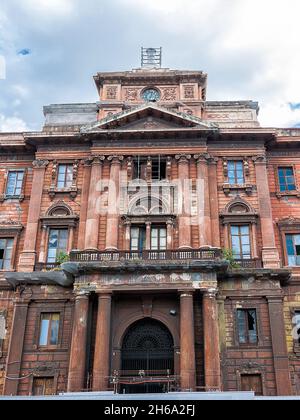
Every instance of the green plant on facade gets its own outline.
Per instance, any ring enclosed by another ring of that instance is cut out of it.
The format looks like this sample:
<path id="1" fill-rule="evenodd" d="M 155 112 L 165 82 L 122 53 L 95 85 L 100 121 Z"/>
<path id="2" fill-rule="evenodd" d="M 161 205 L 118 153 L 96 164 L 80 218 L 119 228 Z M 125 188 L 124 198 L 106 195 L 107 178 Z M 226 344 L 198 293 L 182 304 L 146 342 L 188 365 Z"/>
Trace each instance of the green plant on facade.
<path id="1" fill-rule="evenodd" d="M 232 250 L 230 249 L 224 249 L 222 250 L 224 259 L 229 262 L 229 264 L 230 268 L 234 269 L 241 268 L 241 266 L 236 260 L 234 256 L 234 254 Z"/>
<path id="2" fill-rule="evenodd" d="M 68 254 L 64 252 L 60 252 L 57 256 L 56 259 L 56 263 L 61 265 L 62 264 L 70 261 L 70 257 L 69 254 Z"/>

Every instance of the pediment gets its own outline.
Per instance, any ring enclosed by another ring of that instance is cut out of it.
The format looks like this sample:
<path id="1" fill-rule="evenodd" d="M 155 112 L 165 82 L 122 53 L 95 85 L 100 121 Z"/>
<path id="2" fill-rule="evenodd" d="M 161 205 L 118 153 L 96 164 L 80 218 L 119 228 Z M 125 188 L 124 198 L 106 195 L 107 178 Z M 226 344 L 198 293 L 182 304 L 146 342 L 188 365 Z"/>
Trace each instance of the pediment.
<path id="1" fill-rule="evenodd" d="M 140 107 L 128 110 L 121 113 L 109 116 L 93 125 L 83 127 L 81 131 L 85 133 L 99 132 L 109 130 L 120 130 L 129 131 L 144 130 L 152 131 L 156 130 L 181 129 L 187 128 L 192 129 L 214 130 L 218 129 L 217 124 L 209 123 L 203 121 L 199 118 L 188 114 L 171 111 L 165 108 L 160 107 L 155 104 L 147 104 Z"/>

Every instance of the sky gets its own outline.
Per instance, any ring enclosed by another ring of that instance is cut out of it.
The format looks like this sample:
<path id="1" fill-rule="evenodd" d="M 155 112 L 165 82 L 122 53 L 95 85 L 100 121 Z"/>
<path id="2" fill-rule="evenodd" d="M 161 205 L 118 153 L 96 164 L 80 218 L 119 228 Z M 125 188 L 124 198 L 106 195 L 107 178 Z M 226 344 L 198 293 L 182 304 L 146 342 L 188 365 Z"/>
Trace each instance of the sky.
<path id="1" fill-rule="evenodd" d="M 207 100 L 254 100 L 260 103 L 260 123 L 266 127 L 300 127 L 300 0 L 90 0 L 0 0 L 0 132 L 41 130 L 43 122 L 43 106 L 56 103 L 96 102 L 98 98 L 92 75 L 100 71 L 122 71 L 140 67 L 140 47 L 163 47 L 163 67 L 184 70 L 201 70 L 209 74 Z"/>

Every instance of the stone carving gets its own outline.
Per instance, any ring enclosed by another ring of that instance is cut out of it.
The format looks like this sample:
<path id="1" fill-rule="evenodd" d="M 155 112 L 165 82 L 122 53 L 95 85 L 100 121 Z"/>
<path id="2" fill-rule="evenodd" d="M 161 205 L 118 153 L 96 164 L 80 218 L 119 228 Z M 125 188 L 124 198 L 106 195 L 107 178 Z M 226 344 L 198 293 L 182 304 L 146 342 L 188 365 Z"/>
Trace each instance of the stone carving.
<path id="1" fill-rule="evenodd" d="M 117 91 L 118 87 L 116 86 L 110 86 L 106 88 L 106 96 L 108 100 L 116 100 L 117 96 Z"/>
<path id="2" fill-rule="evenodd" d="M 176 88 L 165 88 L 163 89 L 162 90 L 162 100 L 165 101 L 175 101 L 176 99 Z"/>
<path id="3" fill-rule="evenodd" d="M 45 168 L 49 165 L 49 161 L 47 160 L 35 160 L 33 163 L 33 167 L 36 169 Z"/>
<path id="4" fill-rule="evenodd" d="M 185 162 L 183 163 L 188 163 L 189 159 L 190 161 L 192 157 L 191 155 L 179 154 L 181 155 L 176 155 L 175 158 L 180 163 Z"/>
<path id="5" fill-rule="evenodd" d="M 145 123 L 144 123 L 143 127 L 146 129 L 158 128 L 158 123 L 154 121 L 152 117 L 149 117 Z"/>
<path id="6" fill-rule="evenodd" d="M 184 95 L 185 99 L 194 99 L 195 97 L 194 86 L 184 86 Z"/>
<path id="7" fill-rule="evenodd" d="M 139 90 L 137 89 L 129 88 L 125 90 L 125 100 L 128 101 L 137 101 L 139 97 Z"/>

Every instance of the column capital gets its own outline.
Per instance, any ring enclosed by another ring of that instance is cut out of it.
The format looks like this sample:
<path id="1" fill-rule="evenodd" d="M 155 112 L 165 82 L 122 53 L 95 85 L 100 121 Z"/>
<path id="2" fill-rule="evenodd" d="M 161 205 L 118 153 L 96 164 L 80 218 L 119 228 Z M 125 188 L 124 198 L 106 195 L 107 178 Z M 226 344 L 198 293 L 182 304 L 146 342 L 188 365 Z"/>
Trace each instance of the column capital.
<path id="1" fill-rule="evenodd" d="M 193 298 L 194 296 L 194 292 L 192 291 L 179 291 L 180 295 L 180 298 Z"/>
<path id="2" fill-rule="evenodd" d="M 44 169 L 48 166 L 50 162 L 47 160 L 38 159 L 34 161 L 33 162 L 32 164 L 34 169 Z"/>
<path id="3" fill-rule="evenodd" d="M 258 155 L 253 157 L 252 156 L 252 161 L 253 161 L 255 165 L 265 165 L 267 163 L 267 159 L 265 155 Z"/>
<path id="4" fill-rule="evenodd" d="M 201 153 L 203 154 L 198 154 L 194 155 L 194 159 L 195 159 L 197 164 L 201 164 L 203 163 L 208 164 L 212 158 L 210 154 L 208 153 Z"/>
<path id="5" fill-rule="evenodd" d="M 81 289 L 80 289 L 75 291 L 75 299 L 77 300 L 81 299 L 85 299 L 90 298 L 88 297 L 92 294 L 91 293 L 89 290 Z"/>
<path id="6" fill-rule="evenodd" d="M 215 299 L 217 298 L 218 290 L 217 288 L 208 288 L 210 289 L 205 289 L 201 290 L 203 294 L 204 299 L 205 298 L 211 299 Z"/>
<path id="7" fill-rule="evenodd" d="M 175 158 L 178 162 L 179 164 L 182 163 L 187 163 L 191 160 L 192 156 L 187 154 L 178 154 L 180 155 L 176 155 Z"/>
<path id="8" fill-rule="evenodd" d="M 112 155 L 107 158 L 108 162 L 109 161 L 113 164 L 118 164 L 118 165 L 122 163 L 124 160 L 124 156 L 114 155 Z"/>
<path id="9" fill-rule="evenodd" d="M 97 294 L 98 299 L 111 299 L 113 294 L 113 292 L 111 291 L 96 291 L 96 296 Z"/>

